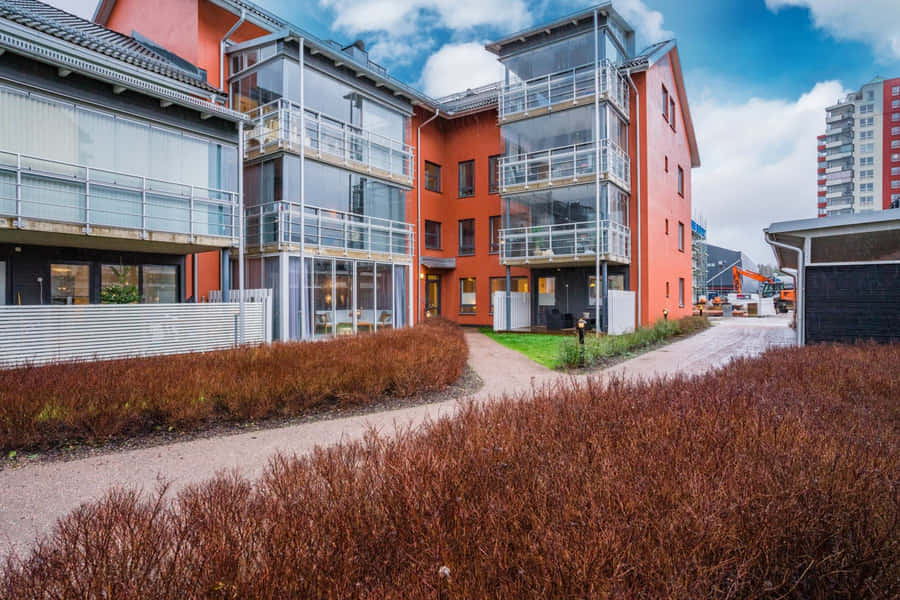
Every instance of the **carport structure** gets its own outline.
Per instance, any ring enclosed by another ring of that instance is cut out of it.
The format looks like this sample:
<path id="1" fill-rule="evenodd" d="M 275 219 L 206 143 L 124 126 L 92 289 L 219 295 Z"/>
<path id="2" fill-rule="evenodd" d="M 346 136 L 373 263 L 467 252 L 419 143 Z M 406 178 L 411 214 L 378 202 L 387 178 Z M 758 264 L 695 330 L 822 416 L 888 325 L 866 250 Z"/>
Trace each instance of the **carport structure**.
<path id="1" fill-rule="evenodd" d="M 875 212 L 773 223 L 764 231 L 766 240 L 772 247 L 779 267 L 796 278 L 796 307 L 798 344 L 825 342 L 850 342 L 869 339 L 884 343 L 900 341 L 900 208 Z"/>

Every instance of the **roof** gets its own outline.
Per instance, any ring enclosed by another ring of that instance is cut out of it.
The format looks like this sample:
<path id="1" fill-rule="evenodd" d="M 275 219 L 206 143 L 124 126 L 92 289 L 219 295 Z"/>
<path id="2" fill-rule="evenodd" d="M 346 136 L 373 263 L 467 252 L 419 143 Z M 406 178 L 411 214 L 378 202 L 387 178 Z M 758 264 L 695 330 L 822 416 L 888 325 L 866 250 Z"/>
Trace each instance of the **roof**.
<path id="1" fill-rule="evenodd" d="M 487 85 L 442 97 L 435 100 L 441 112 L 456 117 L 496 107 L 498 103 L 499 91 L 501 82 L 496 82 Z"/>
<path id="2" fill-rule="evenodd" d="M 0 5 L 0 17 L 54 37 L 167 78 L 193 86 L 205 92 L 216 93 L 217 89 L 207 83 L 203 71 L 167 51 L 155 47 L 146 41 L 127 36 L 44 3 L 37 0 L 4 0 Z"/>
<path id="3" fill-rule="evenodd" d="M 580 24 L 585 21 L 592 20 L 595 11 L 604 15 L 608 15 L 615 19 L 623 30 L 628 33 L 635 33 L 629 23 L 613 8 L 612 2 L 607 1 L 593 7 L 569 14 L 549 23 L 543 24 L 519 31 L 500 40 L 489 43 L 485 46 L 490 52 L 499 53 L 502 46 L 516 42 L 522 42 L 534 37 L 548 35 L 558 29 Z"/>
<path id="4" fill-rule="evenodd" d="M 682 73 L 676 39 L 671 39 L 656 43 L 646 48 L 624 64 L 622 68 L 630 73 L 647 71 L 665 56 L 671 56 L 672 69 L 681 108 L 681 115 L 685 125 L 686 134 L 691 154 L 691 167 L 697 167 L 701 166 L 699 150 Z"/>

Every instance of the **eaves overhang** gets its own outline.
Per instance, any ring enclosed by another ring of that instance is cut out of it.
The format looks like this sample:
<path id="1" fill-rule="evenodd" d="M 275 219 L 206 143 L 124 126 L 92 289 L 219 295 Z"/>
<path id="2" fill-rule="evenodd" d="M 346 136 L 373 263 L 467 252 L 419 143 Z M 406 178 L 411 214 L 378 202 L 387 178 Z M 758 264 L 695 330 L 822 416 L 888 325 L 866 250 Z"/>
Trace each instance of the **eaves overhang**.
<path id="1" fill-rule="evenodd" d="M 246 115 L 219 105 L 216 101 L 224 101 L 224 97 L 217 94 L 207 93 L 187 84 L 179 82 L 167 77 L 157 76 L 151 72 L 35 30 L 0 18 L 0 47 L 10 52 L 93 78 L 125 89 L 129 89 L 158 99 L 162 102 L 168 102 L 196 110 L 206 116 L 214 116 L 232 122 L 250 122 Z"/>

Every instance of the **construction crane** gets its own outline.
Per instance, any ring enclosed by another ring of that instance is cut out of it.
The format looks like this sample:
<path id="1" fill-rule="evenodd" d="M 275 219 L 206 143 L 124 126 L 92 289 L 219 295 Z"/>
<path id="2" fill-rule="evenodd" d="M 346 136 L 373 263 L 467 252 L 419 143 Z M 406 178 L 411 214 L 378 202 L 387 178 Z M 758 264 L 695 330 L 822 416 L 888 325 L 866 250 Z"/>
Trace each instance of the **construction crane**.
<path id="1" fill-rule="evenodd" d="M 745 276 L 761 283 L 760 293 L 760 297 L 765 298 L 773 297 L 776 311 L 782 313 L 786 313 L 794 304 L 795 295 L 793 289 L 785 289 L 783 282 L 779 280 L 765 276 L 759 273 L 734 266 L 732 268 L 734 291 L 738 294 L 742 294 L 742 282 L 741 277 Z"/>

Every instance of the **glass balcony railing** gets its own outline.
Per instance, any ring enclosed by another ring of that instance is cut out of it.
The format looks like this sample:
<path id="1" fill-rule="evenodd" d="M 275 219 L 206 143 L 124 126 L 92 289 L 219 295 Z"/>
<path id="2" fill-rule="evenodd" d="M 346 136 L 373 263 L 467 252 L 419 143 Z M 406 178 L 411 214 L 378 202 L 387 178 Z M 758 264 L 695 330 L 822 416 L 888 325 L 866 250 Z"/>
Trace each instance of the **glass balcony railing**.
<path id="1" fill-rule="evenodd" d="M 612 62 L 606 61 L 600 64 L 596 83 L 593 63 L 538 77 L 501 86 L 499 94 L 499 117 L 501 122 L 510 118 L 527 116 L 531 112 L 542 109 L 565 108 L 565 104 L 577 105 L 595 94 L 599 85 L 599 95 L 610 101 L 625 117 L 629 119 L 629 84 Z"/>
<path id="2" fill-rule="evenodd" d="M 134 230 L 142 232 L 141 237 L 148 240 L 154 232 L 189 235 L 188 244 L 198 236 L 206 237 L 205 243 L 215 243 L 225 247 L 237 244 L 237 213 L 238 199 L 236 193 L 97 168 L 22 154 L 0 151 L 0 216 L 14 218 L 17 227 L 27 229 L 26 221 L 42 221 L 80 226 L 82 234 L 112 237 L 124 237 L 118 230 Z"/>
<path id="3" fill-rule="evenodd" d="M 531 188 L 554 185 L 567 185 L 592 182 L 597 174 L 597 149 L 592 142 L 522 154 L 500 157 L 500 178 L 501 192 L 525 191 Z M 600 178 L 611 181 L 626 191 L 630 191 L 630 156 L 613 142 L 605 138 L 599 142 Z"/>
<path id="4" fill-rule="evenodd" d="M 501 263 L 533 263 L 568 262 L 598 256 L 597 244 L 599 235 L 599 256 L 604 259 L 625 263 L 630 263 L 630 227 L 605 220 L 599 222 L 593 221 L 501 229 L 499 236 Z"/>
<path id="5" fill-rule="evenodd" d="M 302 142 L 305 149 L 324 160 L 412 185 L 413 159 L 413 147 L 407 144 L 343 122 L 311 110 L 302 111 L 299 105 L 284 99 L 280 99 L 258 107 L 249 113 L 254 122 L 254 126 L 245 130 L 245 155 L 262 154 L 284 149 L 299 152 L 301 147 L 301 113 L 304 132 Z"/>
<path id="6" fill-rule="evenodd" d="M 309 206 L 304 207 L 297 203 L 282 201 L 245 208 L 246 244 L 248 248 L 282 247 L 286 245 L 304 245 L 322 250 L 341 251 L 345 254 L 355 253 L 378 254 L 411 258 L 414 246 L 414 226 L 410 223 Z"/>

